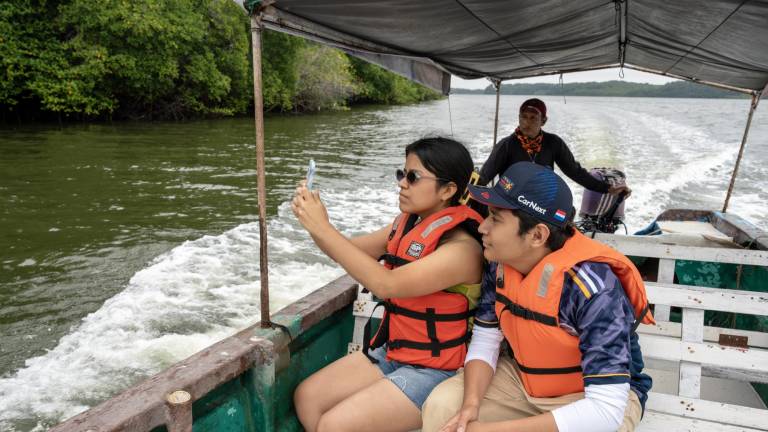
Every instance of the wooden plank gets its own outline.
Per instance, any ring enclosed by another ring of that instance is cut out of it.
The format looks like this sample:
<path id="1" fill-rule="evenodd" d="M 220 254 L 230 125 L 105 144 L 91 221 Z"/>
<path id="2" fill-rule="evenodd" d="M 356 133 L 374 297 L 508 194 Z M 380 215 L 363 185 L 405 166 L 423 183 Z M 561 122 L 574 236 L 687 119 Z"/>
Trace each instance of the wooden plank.
<path id="1" fill-rule="evenodd" d="M 357 317 L 361 317 L 370 318 L 371 316 L 379 319 L 383 317 L 384 307 L 383 305 L 376 308 L 378 303 L 374 301 L 362 300 L 355 300 L 353 304 L 353 315 Z"/>
<path id="2" fill-rule="evenodd" d="M 364 327 L 368 320 L 368 318 L 361 316 L 355 316 L 355 321 L 354 325 L 352 342 L 348 344 L 348 353 L 350 353 L 361 350 L 363 342 L 364 336 Z"/>
<path id="3" fill-rule="evenodd" d="M 704 382 L 707 378 L 718 379 L 742 383 L 757 382 L 768 382 L 764 374 L 751 371 L 744 371 L 727 366 L 716 366 L 704 364 L 701 366 L 702 384 L 702 394 L 701 398 L 709 400 L 721 400 L 716 398 L 713 399 L 705 396 Z M 671 382 L 664 382 L 665 393 L 678 395 L 679 391 L 679 361 L 663 360 L 653 356 L 644 354 L 644 358 L 648 374 L 654 376 L 654 390 L 660 383 L 652 373 L 670 372 L 674 374 L 663 380 L 667 381 L 674 381 L 673 386 Z"/>
<path id="4" fill-rule="evenodd" d="M 680 365 L 679 384 L 679 392 L 680 396 L 698 399 L 701 393 L 701 364 L 693 362 L 681 361 Z M 683 308 L 682 337 L 682 342 L 692 342 L 699 343 L 703 342 L 703 329 L 704 311 L 690 308 Z"/>
<path id="5" fill-rule="evenodd" d="M 644 416 L 637 428 L 634 430 L 637 432 L 758 432 L 765 429 L 755 429 L 736 426 L 702 420 L 683 417 L 651 411 L 646 411 Z"/>
<path id="6" fill-rule="evenodd" d="M 346 274 L 283 308 L 272 316 L 272 321 L 280 323 L 285 318 L 288 323 L 297 316 L 301 317 L 301 332 L 308 329 L 337 311 L 351 304 L 355 297 L 359 284 L 350 276 Z M 294 338 L 298 334 L 292 334 Z"/>
<path id="7" fill-rule="evenodd" d="M 768 410 L 696 399 L 651 392 L 646 403 L 646 410 L 666 414 L 693 419 L 697 419 L 735 426 L 758 429 L 768 427 Z"/>
<path id="8" fill-rule="evenodd" d="M 757 374 L 751 371 L 745 371 L 737 369 L 737 366 L 707 365 L 702 365 L 702 372 L 703 376 L 720 378 L 745 382 L 757 382 L 768 383 L 768 378 L 765 373 Z"/>
<path id="9" fill-rule="evenodd" d="M 703 365 L 736 371 L 748 380 L 758 382 L 768 382 L 768 351 L 760 349 L 746 349 L 721 346 L 717 344 L 707 343 L 682 342 L 673 338 L 645 334 L 639 338 L 644 357 L 670 361 L 685 361 L 699 363 Z"/>
<path id="10" fill-rule="evenodd" d="M 766 406 L 750 383 L 730 378 L 724 378 L 709 376 L 706 368 L 702 366 L 701 396 L 699 399 L 715 402 L 766 410 Z M 679 365 L 675 363 L 646 358 L 646 366 L 643 372 L 653 377 L 653 387 L 651 391 L 678 397 L 679 371 Z M 673 367 L 667 368 L 667 364 Z"/>
<path id="11" fill-rule="evenodd" d="M 674 280 L 675 260 L 669 259 L 660 259 L 658 268 L 657 279 L 657 283 L 663 283 L 672 284 Z M 659 302 L 650 301 L 655 304 L 654 311 L 654 315 L 657 321 L 670 321 L 670 314 L 671 308 L 669 303 L 667 303 L 665 298 L 660 298 Z"/>
<path id="12" fill-rule="evenodd" d="M 759 348 L 768 348 L 768 333 L 716 327 L 704 326 L 704 341 L 709 342 L 718 342 L 720 334 L 743 336 L 748 337 L 748 346 Z M 682 334 L 681 329 L 681 324 L 672 322 L 660 322 L 655 325 L 649 325 L 641 324 L 638 329 L 638 333 L 644 334 L 674 337 L 680 338 Z"/>
<path id="13" fill-rule="evenodd" d="M 618 250 L 626 255 L 668 259 L 681 259 L 697 261 L 754 265 L 768 267 L 768 251 L 706 247 L 688 246 L 665 243 L 663 239 L 655 236 L 631 236 L 597 233 L 596 239 Z"/>
<path id="14" fill-rule="evenodd" d="M 768 243 L 764 231 L 758 227 L 742 218 L 732 213 L 712 212 L 712 217 L 710 221 L 715 228 L 734 239 L 734 241 L 740 244 L 745 244 L 750 243 L 757 249 L 764 250 L 768 250 Z M 764 95 L 768 93 L 763 92 Z"/>
<path id="15" fill-rule="evenodd" d="M 165 399 L 166 395 L 179 389 L 189 392 L 193 400 L 197 400 L 222 384 L 240 375 L 246 370 L 253 367 L 258 368 L 275 363 L 274 344 L 267 339 L 249 336 L 254 330 L 240 332 L 217 343 L 195 354 L 152 377 L 91 409 L 68 419 L 50 430 L 57 432 L 109 431 L 149 431 L 165 423 Z"/>
<path id="16" fill-rule="evenodd" d="M 701 394 L 701 385 L 702 367 L 700 363 L 681 361 L 680 363 L 679 378 L 679 395 L 681 396 L 693 398 L 699 398 Z"/>
<path id="17" fill-rule="evenodd" d="M 739 290 L 708 288 L 686 285 L 646 282 L 646 290 L 651 304 L 662 303 L 667 305 L 706 310 L 731 312 L 755 315 L 768 315 L 768 293 Z"/>

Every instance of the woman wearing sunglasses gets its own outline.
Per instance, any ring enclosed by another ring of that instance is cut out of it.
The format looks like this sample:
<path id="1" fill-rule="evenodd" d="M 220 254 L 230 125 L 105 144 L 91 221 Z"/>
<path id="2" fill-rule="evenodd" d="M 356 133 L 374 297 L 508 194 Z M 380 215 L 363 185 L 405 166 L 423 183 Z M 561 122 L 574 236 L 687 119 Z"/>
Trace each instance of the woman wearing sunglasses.
<path id="1" fill-rule="evenodd" d="M 421 405 L 434 387 L 451 376 L 463 365 L 468 337 L 469 317 L 479 295 L 483 265 L 482 250 L 477 229 L 482 217 L 459 201 L 468 183 L 474 165 L 464 145 L 452 140 L 438 137 L 418 140 L 406 147 L 405 167 L 396 171 L 399 188 L 399 208 L 402 213 L 389 225 L 369 234 L 348 239 L 332 226 L 317 191 L 310 191 L 302 184 L 296 190 L 292 205 L 293 212 L 321 249 L 382 301 L 385 311 L 381 325 L 370 343 L 366 340 L 364 351 L 347 355 L 312 375 L 299 385 L 294 396 L 297 415 L 307 431 L 406 431 L 421 428 Z"/>

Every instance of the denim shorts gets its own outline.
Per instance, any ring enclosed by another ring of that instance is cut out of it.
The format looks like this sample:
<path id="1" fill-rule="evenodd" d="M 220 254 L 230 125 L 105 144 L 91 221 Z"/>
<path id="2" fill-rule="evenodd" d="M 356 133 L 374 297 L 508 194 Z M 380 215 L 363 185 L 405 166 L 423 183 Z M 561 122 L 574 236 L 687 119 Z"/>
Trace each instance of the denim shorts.
<path id="1" fill-rule="evenodd" d="M 379 361 L 376 365 L 384 375 L 388 379 L 396 385 L 416 406 L 420 410 L 427 397 L 433 389 L 444 380 L 455 375 L 456 371 L 449 371 L 405 364 L 395 361 L 388 361 L 386 358 L 386 345 L 369 352 L 370 356 Z"/>

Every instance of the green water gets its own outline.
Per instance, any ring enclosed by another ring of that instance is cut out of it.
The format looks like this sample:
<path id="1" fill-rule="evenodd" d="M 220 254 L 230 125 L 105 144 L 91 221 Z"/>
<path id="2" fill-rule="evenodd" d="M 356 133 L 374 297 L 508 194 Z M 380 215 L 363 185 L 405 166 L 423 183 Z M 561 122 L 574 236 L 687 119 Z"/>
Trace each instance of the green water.
<path id="1" fill-rule="evenodd" d="M 125 123 L 109 125 L 70 125 L 62 128 L 41 126 L 2 130 L 0 141 L 0 242 L 2 246 L 0 281 L 0 376 L 22 366 L 25 359 L 40 355 L 89 313 L 94 311 L 124 287 L 128 279 L 155 257 L 186 240 L 193 240 L 209 233 L 221 232 L 243 223 L 257 220 L 254 132 L 253 119 L 234 119 L 185 123 Z M 360 128 L 367 121 L 366 108 L 355 113 L 343 112 L 311 116 L 267 118 L 267 163 L 268 215 L 274 215 L 278 204 L 290 193 L 294 179 L 304 173 L 308 148 L 326 172 L 344 178 L 346 159 L 360 156 L 364 149 L 341 155 L 338 149 L 346 147 L 344 130 Z M 335 138 L 327 141 L 317 132 L 318 124 Z"/>
<path id="2" fill-rule="evenodd" d="M 258 319 L 259 270 L 254 127 L 251 118 L 179 123 L 126 123 L 55 126 L 33 125 L 0 131 L 0 431 L 42 430 L 94 405 Z M 381 228 L 396 215 L 397 190 L 393 174 L 403 163 L 404 145 L 426 135 L 451 135 L 466 144 L 478 167 L 492 150 L 494 96 L 457 95 L 445 100 L 407 106 L 355 108 L 351 111 L 302 116 L 269 116 L 265 127 L 269 228 L 271 305 L 276 310 L 341 275 L 341 270 L 318 250 L 286 206 L 295 184 L 304 174 L 309 157 L 317 161 L 316 183 L 334 224 L 349 235 Z M 739 100 L 706 100 L 577 97 L 545 100 L 551 113 L 545 129 L 562 136 L 584 167 L 607 166 L 623 169 L 634 191 L 625 208 L 630 233 L 645 226 L 665 208 L 721 209 L 743 130 L 747 102 Z M 729 210 L 768 230 L 768 111 L 760 107 L 755 117 Z M 511 134 L 517 123 L 516 109 L 525 96 L 502 96 L 499 135 Z M 578 208 L 582 189 L 569 180 Z"/>

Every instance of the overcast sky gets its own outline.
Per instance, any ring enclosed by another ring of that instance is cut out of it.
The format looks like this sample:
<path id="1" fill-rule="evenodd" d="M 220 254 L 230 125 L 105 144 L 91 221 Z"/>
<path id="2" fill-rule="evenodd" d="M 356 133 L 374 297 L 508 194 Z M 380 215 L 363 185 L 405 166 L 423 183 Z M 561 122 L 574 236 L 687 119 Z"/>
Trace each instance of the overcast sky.
<path id="1" fill-rule="evenodd" d="M 569 83 L 620 80 L 618 67 L 604 70 L 571 73 L 563 75 L 563 83 Z M 672 78 L 628 69 L 624 69 L 624 81 L 657 84 L 663 84 L 677 80 Z M 465 80 L 453 75 L 451 84 L 451 88 L 483 89 L 489 85 L 489 81 L 485 79 Z M 504 84 L 525 83 L 550 83 L 555 84 L 559 83 L 559 75 L 545 76 L 505 81 Z"/>

